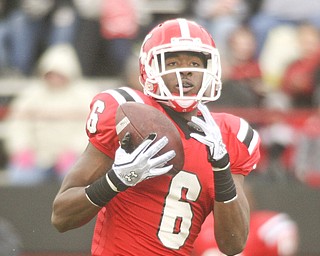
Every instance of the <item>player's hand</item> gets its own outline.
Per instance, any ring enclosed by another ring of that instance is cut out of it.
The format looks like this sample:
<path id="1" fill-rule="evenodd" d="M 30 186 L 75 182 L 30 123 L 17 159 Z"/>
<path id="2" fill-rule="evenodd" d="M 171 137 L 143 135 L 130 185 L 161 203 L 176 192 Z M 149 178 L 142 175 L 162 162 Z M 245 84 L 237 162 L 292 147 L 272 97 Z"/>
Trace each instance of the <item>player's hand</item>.
<path id="1" fill-rule="evenodd" d="M 208 159 L 212 165 L 214 170 L 218 170 L 223 169 L 229 165 L 229 155 L 226 149 L 225 145 L 222 140 L 222 136 L 220 130 L 220 129 L 212 117 L 207 107 L 201 103 L 199 103 L 198 106 L 199 111 L 202 113 L 204 120 L 203 120 L 198 117 L 193 116 L 188 124 L 192 130 L 199 131 L 190 134 L 190 136 L 202 143 L 206 145 L 208 149 Z"/>
<path id="2" fill-rule="evenodd" d="M 162 175 L 168 172 L 172 169 L 173 165 L 165 166 L 176 154 L 174 150 L 171 150 L 159 156 L 155 156 L 168 142 L 168 138 L 164 136 L 156 142 L 154 144 L 157 135 L 155 133 L 151 133 L 132 153 L 127 153 L 126 149 L 130 143 L 130 135 L 126 135 L 121 143 L 121 145 L 117 150 L 115 156 L 115 160 L 112 169 L 120 181 L 127 186 L 134 186 L 138 183 L 146 179 L 157 176 Z"/>

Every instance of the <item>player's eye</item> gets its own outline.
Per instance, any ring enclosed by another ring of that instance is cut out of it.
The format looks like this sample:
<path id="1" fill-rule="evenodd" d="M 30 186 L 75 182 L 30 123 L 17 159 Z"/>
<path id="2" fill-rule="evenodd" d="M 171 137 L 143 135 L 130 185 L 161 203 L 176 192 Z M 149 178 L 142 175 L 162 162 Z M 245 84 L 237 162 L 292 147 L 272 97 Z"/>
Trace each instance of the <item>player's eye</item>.
<path id="1" fill-rule="evenodd" d="M 191 66 L 194 67 L 200 67 L 201 65 L 201 63 L 199 62 L 195 62 L 195 61 L 191 63 Z"/>
<path id="2" fill-rule="evenodd" d="M 166 60 L 166 67 L 173 68 L 171 67 L 176 67 L 178 64 L 178 62 L 174 60 Z"/>

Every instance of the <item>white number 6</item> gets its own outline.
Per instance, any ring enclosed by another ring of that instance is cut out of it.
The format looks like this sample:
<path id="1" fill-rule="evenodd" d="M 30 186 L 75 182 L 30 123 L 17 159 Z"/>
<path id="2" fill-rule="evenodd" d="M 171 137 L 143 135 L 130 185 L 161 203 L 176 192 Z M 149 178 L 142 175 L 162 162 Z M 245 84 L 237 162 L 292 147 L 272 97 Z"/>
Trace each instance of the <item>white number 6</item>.
<path id="1" fill-rule="evenodd" d="M 97 127 L 98 119 L 99 118 L 98 114 L 100 114 L 104 111 L 105 107 L 105 105 L 103 101 L 99 100 L 97 100 L 94 104 L 92 108 L 92 110 L 89 117 L 87 121 L 87 128 L 90 133 L 94 133 L 97 131 Z"/>
<path id="2" fill-rule="evenodd" d="M 189 235 L 189 231 L 191 226 L 193 215 L 192 209 L 189 201 L 196 201 L 198 198 L 201 191 L 201 187 L 198 179 L 196 175 L 194 174 L 183 171 L 180 171 L 172 180 L 170 188 L 169 193 L 166 198 L 165 205 L 159 231 L 158 232 L 158 236 L 161 242 L 167 247 L 173 249 L 178 249 L 184 244 L 186 240 Z"/>

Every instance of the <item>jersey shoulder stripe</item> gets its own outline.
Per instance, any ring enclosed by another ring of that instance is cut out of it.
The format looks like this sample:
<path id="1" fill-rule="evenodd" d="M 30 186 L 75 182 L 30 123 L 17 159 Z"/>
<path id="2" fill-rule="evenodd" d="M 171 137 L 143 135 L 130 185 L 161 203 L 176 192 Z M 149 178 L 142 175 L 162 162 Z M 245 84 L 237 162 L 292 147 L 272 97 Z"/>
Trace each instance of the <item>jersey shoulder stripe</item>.
<path id="1" fill-rule="evenodd" d="M 122 87 L 115 89 L 110 89 L 103 92 L 109 94 L 117 101 L 117 102 L 119 105 L 132 101 L 140 103 L 144 103 L 144 101 L 137 92 L 130 88 L 126 87 Z"/>
<path id="2" fill-rule="evenodd" d="M 239 140 L 240 141 L 245 144 L 248 149 L 249 154 L 251 155 L 258 143 L 259 137 L 259 136 L 256 130 L 253 129 L 248 123 L 248 122 L 241 118 L 240 119 L 240 125 L 238 133 L 237 132 L 237 137 Z"/>

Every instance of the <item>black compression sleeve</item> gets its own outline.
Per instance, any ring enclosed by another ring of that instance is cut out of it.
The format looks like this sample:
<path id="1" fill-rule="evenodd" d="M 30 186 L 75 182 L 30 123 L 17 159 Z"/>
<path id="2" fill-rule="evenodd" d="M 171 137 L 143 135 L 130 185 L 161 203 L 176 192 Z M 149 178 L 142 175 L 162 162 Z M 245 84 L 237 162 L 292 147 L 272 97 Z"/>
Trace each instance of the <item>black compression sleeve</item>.
<path id="1" fill-rule="evenodd" d="M 107 174 L 107 175 L 100 178 L 85 188 L 85 192 L 88 199 L 91 203 L 99 207 L 102 207 L 106 205 L 112 198 L 118 194 L 118 192 L 123 191 L 127 188 L 116 176 L 113 170 L 111 169 Z"/>
<path id="2" fill-rule="evenodd" d="M 227 167 L 226 169 L 219 171 L 213 171 L 214 175 L 215 195 L 215 200 L 219 202 L 225 202 L 229 201 L 233 199 L 237 196 L 236 188 L 231 174 L 230 167 Z"/>

